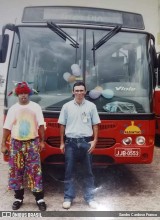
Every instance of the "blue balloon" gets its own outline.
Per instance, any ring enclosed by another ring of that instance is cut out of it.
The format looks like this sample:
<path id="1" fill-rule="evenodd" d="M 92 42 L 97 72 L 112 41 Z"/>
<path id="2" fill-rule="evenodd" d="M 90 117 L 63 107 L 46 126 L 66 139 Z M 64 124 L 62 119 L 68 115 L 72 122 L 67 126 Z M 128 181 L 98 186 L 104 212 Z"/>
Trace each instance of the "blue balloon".
<path id="1" fill-rule="evenodd" d="M 114 96 L 114 92 L 110 89 L 106 89 L 102 91 L 102 96 L 108 99 L 110 99 Z"/>

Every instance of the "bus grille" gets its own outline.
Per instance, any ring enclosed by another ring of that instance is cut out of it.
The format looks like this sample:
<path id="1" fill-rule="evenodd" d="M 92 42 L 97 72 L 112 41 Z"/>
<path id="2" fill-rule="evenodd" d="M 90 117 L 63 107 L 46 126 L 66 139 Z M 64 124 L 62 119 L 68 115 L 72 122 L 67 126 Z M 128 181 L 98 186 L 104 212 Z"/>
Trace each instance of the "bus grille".
<path id="1" fill-rule="evenodd" d="M 107 155 L 93 155 L 92 159 L 93 165 L 97 166 L 95 165 L 97 165 L 101 166 L 110 164 L 114 164 L 115 162 L 113 158 Z M 65 164 L 64 163 L 65 160 L 64 155 L 56 154 L 55 155 L 51 155 L 45 159 L 44 163 L 49 164 L 58 164 L 56 165 L 60 164 L 59 165 Z"/>
<path id="2" fill-rule="evenodd" d="M 116 141 L 115 139 L 111 138 L 105 138 L 99 137 L 98 140 L 98 144 L 97 142 L 96 148 L 109 148 L 115 145 Z"/>
<path id="3" fill-rule="evenodd" d="M 99 130 L 101 130 L 114 129 L 116 126 L 116 124 L 111 123 L 109 124 L 101 124 L 97 127 L 99 127 Z"/>
<path id="4" fill-rule="evenodd" d="M 47 138 L 46 143 L 51 146 L 58 148 L 60 147 L 60 137 L 58 136 L 51 136 Z"/>
<path id="5" fill-rule="evenodd" d="M 98 144 L 97 142 L 96 148 L 109 148 L 115 145 L 116 142 L 115 139 L 111 138 L 103 138 L 99 137 L 98 140 Z M 51 146 L 57 148 L 61 147 L 60 146 L 60 137 L 58 136 L 51 136 L 47 138 L 46 143 Z"/>
<path id="6" fill-rule="evenodd" d="M 48 122 L 47 125 L 47 127 L 58 128 L 60 128 L 60 124 L 59 124 L 56 122 Z"/>

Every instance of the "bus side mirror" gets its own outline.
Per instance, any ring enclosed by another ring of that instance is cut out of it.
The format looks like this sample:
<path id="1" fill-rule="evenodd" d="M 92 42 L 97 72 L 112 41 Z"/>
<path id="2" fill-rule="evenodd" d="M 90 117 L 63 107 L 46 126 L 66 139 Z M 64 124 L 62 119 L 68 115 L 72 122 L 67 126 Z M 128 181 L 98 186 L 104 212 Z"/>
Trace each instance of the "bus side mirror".
<path id="1" fill-rule="evenodd" d="M 9 40 L 9 35 L 7 34 L 3 34 L 5 35 L 0 35 L 0 63 L 5 63 L 7 55 Z"/>
<path id="2" fill-rule="evenodd" d="M 151 49 L 151 57 L 153 65 L 153 67 L 155 70 L 158 66 L 158 61 L 156 51 L 154 46 L 152 44 Z"/>

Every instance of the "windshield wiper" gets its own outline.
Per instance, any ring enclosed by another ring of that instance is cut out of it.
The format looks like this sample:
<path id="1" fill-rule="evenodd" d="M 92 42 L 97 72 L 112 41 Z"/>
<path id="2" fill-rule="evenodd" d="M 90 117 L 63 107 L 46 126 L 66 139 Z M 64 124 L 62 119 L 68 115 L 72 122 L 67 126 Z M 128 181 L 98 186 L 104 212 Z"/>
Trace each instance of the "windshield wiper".
<path id="1" fill-rule="evenodd" d="M 64 31 L 58 26 L 52 22 L 50 21 L 48 21 L 47 24 L 48 27 L 58 35 L 64 40 L 66 41 L 67 38 L 71 43 L 72 46 L 76 48 L 79 48 L 79 43 L 76 41 L 68 34 Z"/>
<path id="2" fill-rule="evenodd" d="M 122 25 L 118 25 L 115 27 L 101 39 L 95 44 L 94 45 L 92 49 L 92 50 L 96 50 L 109 40 L 111 38 L 117 34 L 121 29 Z"/>

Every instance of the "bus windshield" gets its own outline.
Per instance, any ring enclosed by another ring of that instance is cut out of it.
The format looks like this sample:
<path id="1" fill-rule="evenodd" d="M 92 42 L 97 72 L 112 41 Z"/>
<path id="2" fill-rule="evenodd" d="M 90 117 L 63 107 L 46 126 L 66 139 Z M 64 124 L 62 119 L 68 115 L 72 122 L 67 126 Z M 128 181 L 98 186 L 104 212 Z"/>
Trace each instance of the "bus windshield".
<path id="1" fill-rule="evenodd" d="M 141 33 L 120 31 L 97 48 L 95 47 L 96 43 L 101 41 L 111 30 L 90 28 L 88 29 L 80 27 L 60 27 L 65 33 L 77 42 L 76 46 L 62 34 L 56 32 L 45 26 L 34 27 L 26 26 L 18 27 L 18 34 L 14 34 L 13 46 L 9 68 L 7 90 L 7 94 L 11 91 L 14 86 L 14 82 L 27 81 L 29 85 L 38 91 L 38 95 L 32 95 L 31 100 L 39 103 L 44 111 L 60 111 L 63 104 L 72 99 L 72 86 L 77 81 L 85 81 L 87 89 L 86 98 L 95 103 L 99 112 L 106 113 L 111 112 L 134 113 L 150 113 L 150 96 L 151 90 L 149 62 L 147 54 L 148 37 L 146 33 Z M 9 107 L 17 100 L 13 95 L 6 98 L 8 107 Z M 98 94 L 90 91 L 101 91 L 101 96 L 96 96 Z"/>

